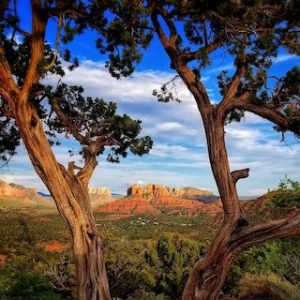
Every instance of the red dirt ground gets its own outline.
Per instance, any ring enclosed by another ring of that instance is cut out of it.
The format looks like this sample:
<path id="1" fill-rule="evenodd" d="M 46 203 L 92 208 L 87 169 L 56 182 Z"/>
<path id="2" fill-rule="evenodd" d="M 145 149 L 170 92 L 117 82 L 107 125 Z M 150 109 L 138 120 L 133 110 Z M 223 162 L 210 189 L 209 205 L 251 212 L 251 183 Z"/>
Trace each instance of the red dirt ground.
<path id="1" fill-rule="evenodd" d="M 46 243 L 42 245 L 45 251 L 50 252 L 57 252 L 61 253 L 65 251 L 68 247 L 68 245 L 61 243 L 57 241 L 53 241 Z"/>
<path id="2" fill-rule="evenodd" d="M 7 255 L 0 255 L 0 266 L 6 265 L 5 264 L 7 259 Z"/>

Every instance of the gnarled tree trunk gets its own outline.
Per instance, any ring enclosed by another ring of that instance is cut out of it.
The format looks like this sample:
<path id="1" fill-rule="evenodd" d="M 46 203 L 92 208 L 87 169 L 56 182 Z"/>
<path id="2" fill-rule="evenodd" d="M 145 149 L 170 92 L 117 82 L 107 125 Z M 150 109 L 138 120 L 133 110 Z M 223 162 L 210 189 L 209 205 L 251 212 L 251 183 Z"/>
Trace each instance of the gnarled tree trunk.
<path id="1" fill-rule="evenodd" d="M 65 221 L 71 234 L 75 261 L 77 281 L 77 300 L 111 300 L 105 266 L 102 253 L 102 242 L 97 232 L 95 221 L 92 212 L 88 192 L 88 182 L 96 165 L 96 156 L 92 153 L 81 171 L 75 174 L 73 168 L 66 168 L 57 162 L 46 136 L 35 106 L 30 99 L 31 88 L 39 82 L 41 75 L 39 67 L 44 57 L 45 30 L 48 18 L 44 10 L 44 2 L 39 0 L 32 0 L 32 23 L 30 60 L 23 84 L 20 88 L 14 80 L 11 68 L 5 56 L 4 49 L 0 46 L 0 92 L 10 109 L 5 113 L 10 117 L 15 119 L 23 142 L 36 172 L 48 189 L 52 196 L 61 215 Z"/>
<path id="2" fill-rule="evenodd" d="M 41 123 L 38 118 L 34 109 L 29 105 L 25 105 L 18 108 L 16 116 L 16 121 L 20 130 L 21 135 L 35 170 L 47 187 L 53 198 L 61 215 L 66 222 L 72 237 L 73 249 L 76 269 L 77 285 L 77 299 L 82 300 L 111 300 L 105 265 L 102 252 L 102 241 L 98 234 L 94 218 L 92 212 L 88 192 L 88 188 L 83 179 L 77 178 L 71 170 L 67 170 L 56 161 L 46 137 Z"/>
<path id="3" fill-rule="evenodd" d="M 102 251 L 102 241 L 95 230 L 86 230 L 86 225 L 82 224 L 76 224 L 73 229 L 72 235 L 73 237 L 73 247 L 76 270 L 77 282 L 77 298 L 81 300 L 111 300 L 104 261 Z"/>
<path id="4" fill-rule="evenodd" d="M 196 59 L 198 52 L 185 52 L 177 46 L 180 36 L 173 19 L 169 14 L 153 1 L 151 20 L 162 45 L 170 58 L 172 65 L 195 99 L 204 125 L 211 167 L 214 175 L 224 209 L 224 219 L 222 225 L 208 249 L 206 255 L 197 262 L 191 272 L 183 292 L 182 300 L 215 300 L 219 297 L 231 264 L 235 256 L 251 246 L 276 238 L 300 235 L 300 215 L 299 210 L 285 219 L 267 222 L 259 225 L 250 226 L 242 213 L 236 188 L 236 184 L 239 179 L 248 177 L 249 169 L 237 170 L 231 173 L 225 143 L 225 133 L 224 128 L 227 115 L 232 111 L 236 109 L 252 112 L 275 123 L 282 128 L 287 128 L 287 119 L 280 111 L 276 111 L 267 107 L 252 105 L 251 96 L 248 91 L 236 98 L 238 87 L 247 70 L 244 64 L 239 65 L 224 93 L 222 101 L 216 105 L 212 104 L 204 86 L 195 72 L 189 67 L 188 63 Z M 219 38 L 202 48 L 207 55 L 221 45 Z M 161 24 L 159 17 L 164 18 L 165 26 Z M 169 31 L 164 31 L 166 26 Z"/>
<path id="5" fill-rule="evenodd" d="M 183 294 L 182 300 L 210 300 L 217 299 L 221 291 L 232 260 L 234 256 L 234 252 L 230 252 L 227 248 L 232 235 L 240 226 L 247 224 L 242 216 L 237 194 L 235 183 L 237 172 L 241 172 L 240 175 L 245 172 L 244 177 L 248 175 L 247 170 L 236 171 L 234 177 L 230 172 L 227 153 L 225 145 L 224 134 L 224 128 L 221 119 L 215 117 L 212 109 L 203 119 L 207 140 L 209 156 L 212 169 L 219 191 L 220 196 L 224 207 L 224 223 L 215 237 L 206 254 L 194 267 L 190 275 Z"/>

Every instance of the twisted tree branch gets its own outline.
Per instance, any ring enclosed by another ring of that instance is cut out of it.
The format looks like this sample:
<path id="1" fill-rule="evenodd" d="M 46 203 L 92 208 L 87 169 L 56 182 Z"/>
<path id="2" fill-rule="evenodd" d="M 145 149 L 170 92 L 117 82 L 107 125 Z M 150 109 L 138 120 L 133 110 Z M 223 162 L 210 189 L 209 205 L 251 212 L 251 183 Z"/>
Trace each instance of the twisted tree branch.
<path id="1" fill-rule="evenodd" d="M 246 178 L 250 175 L 249 174 L 250 169 L 248 168 L 244 169 L 238 170 L 231 172 L 231 174 L 232 178 L 235 184 L 236 184 L 239 179 Z"/>

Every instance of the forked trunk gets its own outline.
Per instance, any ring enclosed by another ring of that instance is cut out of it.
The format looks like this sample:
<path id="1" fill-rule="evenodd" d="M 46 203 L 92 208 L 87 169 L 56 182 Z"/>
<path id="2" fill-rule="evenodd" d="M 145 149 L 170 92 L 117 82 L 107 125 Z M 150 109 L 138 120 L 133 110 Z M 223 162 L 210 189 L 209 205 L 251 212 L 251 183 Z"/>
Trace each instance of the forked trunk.
<path id="1" fill-rule="evenodd" d="M 20 129 L 21 136 L 35 170 L 47 187 L 52 196 L 61 215 L 66 222 L 72 237 L 73 250 L 75 261 L 77 280 L 77 300 L 110 300 L 109 286 L 102 251 L 102 243 L 97 231 L 89 200 L 87 185 L 82 183 L 73 173 L 66 169 L 56 161 L 48 141 L 43 130 L 42 125 L 38 118 L 34 109 L 28 105 L 19 108 L 16 120 Z"/>
<path id="2" fill-rule="evenodd" d="M 227 248 L 233 234 L 239 226 L 244 225 L 239 203 L 234 179 L 231 174 L 225 145 L 224 134 L 224 128 L 221 120 L 214 119 L 213 111 L 210 111 L 203 119 L 207 140 L 209 156 L 214 176 L 224 208 L 224 220 L 221 228 L 212 242 L 205 256 L 197 262 L 190 274 L 189 278 L 184 290 L 182 300 L 213 300 L 218 299 L 225 281 L 231 263 L 234 256 L 233 252 L 228 253 Z"/>
<path id="3" fill-rule="evenodd" d="M 232 261 L 235 255 L 232 253 L 225 253 L 220 251 L 220 253 L 215 253 L 215 257 L 212 259 L 206 256 L 198 262 L 194 267 L 192 271 L 189 279 L 186 285 L 183 295 L 182 300 L 218 300 L 226 279 Z"/>

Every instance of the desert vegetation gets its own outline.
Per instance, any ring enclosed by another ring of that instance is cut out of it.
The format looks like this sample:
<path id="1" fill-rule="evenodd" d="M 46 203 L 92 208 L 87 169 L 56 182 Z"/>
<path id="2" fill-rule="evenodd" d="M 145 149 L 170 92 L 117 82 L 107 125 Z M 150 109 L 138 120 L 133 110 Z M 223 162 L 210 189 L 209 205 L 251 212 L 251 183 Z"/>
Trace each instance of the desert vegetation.
<path id="1" fill-rule="evenodd" d="M 96 226 L 101 230 L 103 236 L 108 278 L 111 283 L 112 297 L 127 300 L 162 300 L 179 299 L 190 271 L 197 259 L 205 253 L 209 244 L 221 223 L 216 217 L 203 216 L 145 215 L 126 216 L 103 213 L 95 213 Z M 5 258 L 0 267 L 0 299 L 6 300 L 19 299 L 74 299 L 76 290 L 75 269 L 68 233 L 59 215 L 52 210 L 45 214 L 44 210 L 28 208 L 24 210 L 16 209 L 13 214 L 1 214 L 0 254 Z M 282 240 L 272 241 L 260 246 L 253 247 L 242 254 L 233 263 L 223 289 L 223 296 L 239 299 L 299 299 L 300 285 L 300 238 L 291 238 Z M 254 214 L 249 209 L 249 217 L 254 223 L 267 216 L 271 218 L 278 218 L 277 208 L 288 210 L 300 204 L 300 190 L 279 187 L 278 191 L 271 191 L 265 195 L 266 201 Z M 284 196 L 284 205 L 281 203 Z M 12 230 L 16 235 L 11 235 Z"/>

